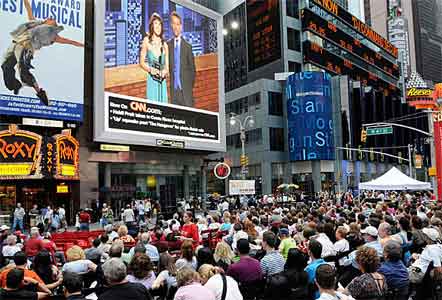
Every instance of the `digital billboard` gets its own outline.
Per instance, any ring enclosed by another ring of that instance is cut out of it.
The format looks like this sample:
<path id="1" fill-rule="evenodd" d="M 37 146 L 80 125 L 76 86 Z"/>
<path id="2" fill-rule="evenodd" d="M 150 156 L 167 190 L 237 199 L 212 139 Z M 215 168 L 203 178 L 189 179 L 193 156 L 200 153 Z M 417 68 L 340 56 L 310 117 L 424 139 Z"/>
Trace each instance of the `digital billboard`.
<path id="1" fill-rule="evenodd" d="M 84 52 L 85 0 L 65 1 L 31 0 L 9 0 L 0 2 L 0 17 L 2 28 L 0 35 L 1 74 L 0 87 L 0 115 L 8 115 L 25 116 L 49 119 L 83 121 L 83 110 Z"/>
<path id="2" fill-rule="evenodd" d="M 95 111 L 94 140 L 100 142 L 112 142 L 162 147 L 170 147 L 180 144 L 179 148 L 214 151 L 225 151 L 225 134 L 223 61 L 222 50 L 222 17 L 216 13 L 190 1 L 176 0 L 113 0 L 111 1 L 96 1 L 95 106 L 104 109 Z"/>
<path id="3" fill-rule="evenodd" d="M 335 156 L 333 128 L 331 89 L 331 76 L 325 72 L 301 72 L 289 76 L 286 83 L 288 127 L 289 153 L 290 161 L 323 160 L 334 160 Z"/>
<path id="4" fill-rule="evenodd" d="M 248 68 L 250 72 L 269 63 L 281 58 L 281 39 L 280 16 L 280 8 L 278 0 L 267 0 L 263 1 L 259 0 L 246 0 L 247 18 L 247 30 L 248 52 Z"/>

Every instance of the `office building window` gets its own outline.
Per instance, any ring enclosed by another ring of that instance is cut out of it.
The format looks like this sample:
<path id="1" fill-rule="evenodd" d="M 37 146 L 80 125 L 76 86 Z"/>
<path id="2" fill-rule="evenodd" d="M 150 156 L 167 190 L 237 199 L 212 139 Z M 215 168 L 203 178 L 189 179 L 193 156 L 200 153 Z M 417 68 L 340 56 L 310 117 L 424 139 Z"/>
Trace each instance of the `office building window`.
<path id="1" fill-rule="evenodd" d="M 226 114 L 228 114 L 232 113 L 240 115 L 240 114 L 244 114 L 249 112 L 250 109 L 255 110 L 259 109 L 260 103 L 260 95 L 259 93 L 255 93 L 255 94 L 245 97 L 236 100 L 226 104 L 225 106 Z"/>
<path id="2" fill-rule="evenodd" d="M 245 144 L 248 145 L 258 145 L 262 143 L 262 130 L 261 128 L 257 128 L 247 131 L 246 132 L 246 139 Z M 235 134 L 229 135 L 226 138 L 227 147 L 230 148 L 241 148 L 241 144 L 240 135 L 239 133 Z"/>
<path id="3" fill-rule="evenodd" d="M 298 73 L 302 71 L 301 64 L 299 63 L 294 62 L 290 61 L 288 63 L 288 71 L 291 72 Z"/>
<path id="4" fill-rule="evenodd" d="M 284 151 L 284 129 L 282 128 L 269 128 L 270 144 L 270 151 Z"/>
<path id="5" fill-rule="evenodd" d="M 293 17 L 298 19 L 299 17 L 299 13 L 298 0 L 288 0 L 286 3 L 286 7 L 287 11 L 286 12 L 287 16 Z"/>
<path id="6" fill-rule="evenodd" d="M 289 49 L 292 50 L 300 52 L 300 32 L 296 30 L 289 28 L 287 28 L 288 46 Z"/>
<path id="7" fill-rule="evenodd" d="M 269 113 L 271 115 L 282 116 L 283 114 L 283 104 L 282 95 L 281 93 L 273 92 L 268 92 Z"/>

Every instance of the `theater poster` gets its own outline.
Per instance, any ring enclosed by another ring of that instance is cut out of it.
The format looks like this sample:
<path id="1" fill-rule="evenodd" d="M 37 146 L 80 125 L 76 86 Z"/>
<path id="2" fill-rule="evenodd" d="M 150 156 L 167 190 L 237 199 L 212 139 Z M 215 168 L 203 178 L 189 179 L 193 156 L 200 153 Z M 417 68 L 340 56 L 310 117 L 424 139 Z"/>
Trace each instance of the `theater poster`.
<path id="1" fill-rule="evenodd" d="M 84 38 L 85 0 L 1 0 L 0 5 L 0 18 L 1 22 L 0 39 L 0 61 L 1 65 L 0 80 L 0 115 L 12 115 L 82 122 L 83 116 Z"/>
<path id="2" fill-rule="evenodd" d="M 95 112 L 95 140 L 99 142 L 113 142 L 151 146 L 214 151 L 225 151 L 223 78 L 222 36 L 222 16 L 191 1 L 151 0 L 110 0 L 108 1 L 96 1 L 96 13 L 95 106 L 104 108 Z"/>

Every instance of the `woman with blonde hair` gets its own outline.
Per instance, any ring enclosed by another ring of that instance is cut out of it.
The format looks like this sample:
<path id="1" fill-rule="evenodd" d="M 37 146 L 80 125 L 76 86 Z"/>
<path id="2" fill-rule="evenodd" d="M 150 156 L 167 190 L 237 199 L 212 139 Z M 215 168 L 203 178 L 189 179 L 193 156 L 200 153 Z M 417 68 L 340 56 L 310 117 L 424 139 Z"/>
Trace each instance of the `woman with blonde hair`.
<path id="1" fill-rule="evenodd" d="M 175 295 L 174 300 L 216 300 L 214 293 L 209 289 L 201 284 L 199 274 L 191 268 L 188 267 L 184 267 L 178 271 L 177 276 L 177 281 L 178 289 Z"/>
<path id="2" fill-rule="evenodd" d="M 135 241 L 133 237 L 128 234 L 128 229 L 126 225 L 121 225 L 118 229 L 117 234 L 118 232 L 119 238 L 124 244 L 131 243 L 135 243 Z"/>
<path id="3" fill-rule="evenodd" d="M 224 298 L 226 300 L 242 300 L 243 298 L 238 286 L 237 282 L 230 276 L 226 276 L 222 270 L 212 265 L 204 264 L 199 269 L 200 280 L 202 284 L 210 290 L 215 294 L 215 299 L 220 300 Z M 223 298 L 223 293 L 226 295 Z"/>
<path id="4" fill-rule="evenodd" d="M 97 266 L 92 261 L 85 259 L 85 254 L 82 248 L 78 246 L 73 246 L 67 250 L 66 255 L 67 263 L 65 263 L 62 269 L 63 272 L 70 272 L 82 274 L 91 271 L 95 272 Z"/>
<path id="5" fill-rule="evenodd" d="M 215 263 L 225 271 L 227 271 L 228 268 L 232 262 L 233 259 L 235 255 L 234 254 L 231 248 L 225 241 L 220 241 L 217 245 L 215 249 L 214 257 Z"/>

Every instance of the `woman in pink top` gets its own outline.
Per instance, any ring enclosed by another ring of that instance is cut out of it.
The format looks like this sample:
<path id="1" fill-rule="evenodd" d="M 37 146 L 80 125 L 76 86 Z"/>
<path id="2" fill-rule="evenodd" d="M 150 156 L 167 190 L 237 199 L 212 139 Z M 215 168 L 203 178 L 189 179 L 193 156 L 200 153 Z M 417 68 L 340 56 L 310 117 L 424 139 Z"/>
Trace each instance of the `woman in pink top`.
<path id="1" fill-rule="evenodd" d="M 199 274 L 192 269 L 188 267 L 184 267 L 178 271 L 176 279 L 177 279 L 177 286 L 179 287 L 175 295 L 174 300 L 215 300 L 215 294 L 208 288 L 201 285 L 200 280 Z"/>

